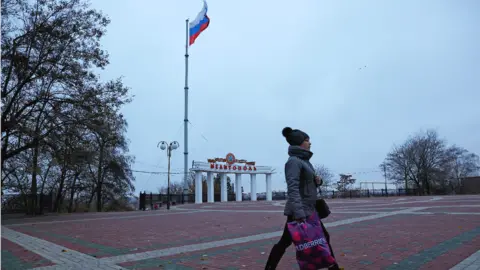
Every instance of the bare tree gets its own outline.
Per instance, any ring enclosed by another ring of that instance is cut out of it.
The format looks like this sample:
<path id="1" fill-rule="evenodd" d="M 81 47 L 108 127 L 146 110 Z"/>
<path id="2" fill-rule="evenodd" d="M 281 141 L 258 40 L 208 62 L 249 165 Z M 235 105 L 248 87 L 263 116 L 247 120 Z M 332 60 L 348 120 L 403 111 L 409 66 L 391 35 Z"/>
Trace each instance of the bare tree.
<path id="1" fill-rule="evenodd" d="M 432 188 L 432 184 L 441 180 L 440 170 L 442 166 L 447 162 L 445 154 L 446 142 L 438 138 L 437 132 L 433 130 L 428 130 L 425 132 L 420 132 L 409 138 L 401 146 L 395 146 L 389 154 L 384 162 L 386 166 L 388 177 L 398 182 L 404 182 L 406 187 L 414 187 L 420 191 L 429 194 Z"/>
<path id="2" fill-rule="evenodd" d="M 183 183 L 177 182 L 174 182 L 170 183 L 170 194 L 173 194 L 178 195 L 183 193 Z M 160 194 L 166 195 L 167 193 L 167 186 L 163 186 L 157 189 Z"/>
<path id="3" fill-rule="evenodd" d="M 327 192 L 330 187 L 331 189 L 331 186 L 333 182 L 334 175 L 333 174 L 330 170 L 329 168 L 322 164 L 316 164 L 314 165 L 315 173 L 322 178 L 323 182 L 322 186 L 320 186 L 321 191 L 323 192 Z"/>
<path id="4" fill-rule="evenodd" d="M 195 191 L 195 171 L 189 171 L 187 180 L 187 184 L 189 193 L 194 193 Z M 206 176 L 202 174 L 202 183 L 206 182 Z M 183 181 L 182 184 L 183 186 Z"/>
<path id="5" fill-rule="evenodd" d="M 2 110 L 1 119 L 2 137 L 1 144 L 2 192 L 6 189 L 15 190 L 30 197 L 26 206 L 33 215 L 37 210 L 37 198 L 40 194 L 40 206 L 44 193 L 55 193 L 55 210 L 61 211 L 64 200 L 69 200 L 69 211 L 73 211 L 79 203 L 89 204 L 97 196 L 97 210 L 101 212 L 104 202 L 122 199 L 133 191 L 131 167 L 135 159 L 128 154 L 128 142 L 125 137 L 127 124 L 119 110 L 132 99 L 120 78 L 103 84 L 94 70 L 108 66 L 108 53 L 101 49 L 100 42 L 110 21 L 105 15 L 91 8 L 87 0 L 55 0 L 27 1 L 5 0 L 2 6 L 1 61 Z"/>
<path id="6" fill-rule="evenodd" d="M 340 191 L 349 191 L 356 181 L 356 179 L 354 179 L 353 180 L 352 175 L 343 174 L 340 174 L 340 179 L 337 183 L 337 190 Z"/>
<path id="7" fill-rule="evenodd" d="M 465 177 L 474 176 L 479 173 L 480 167 L 480 163 L 479 156 L 463 148 L 453 145 L 447 149 L 447 155 L 449 159 L 449 163 L 445 166 L 445 172 L 447 175 L 447 183 L 449 187 L 452 191 L 459 192 L 462 185 L 462 181 Z"/>
<path id="8" fill-rule="evenodd" d="M 214 177 L 214 193 L 220 193 L 221 191 L 221 174 L 217 173 Z M 227 175 L 226 179 L 227 183 L 227 193 L 229 194 L 234 193 L 234 188 L 231 181 L 231 178 Z"/>
<path id="9" fill-rule="evenodd" d="M 394 147 L 388 154 L 384 162 L 387 170 L 387 176 L 398 184 L 405 185 L 405 188 L 416 188 L 420 193 L 429 194 L 433 192 L 446 192 L 450 189 L 454 189 L 458 186 L 454 185 L 453 178 L 458 183 L 463 176 L 472 173 L 478 169 L 478 157 L 461 148 L 454 146 L 448 147 L 446 141 L 439 138 L 438 133 L 434 130 L 428 130 L 424 132 L 419 132 L 409 138 L 402 144 Z"/>
<path id="10" fill-rule="evenodd" d="M 195 191 L 195 173 L 194 171 L 190 171 L 188 175 L 187 182 L 189 193 L 194 193 Z M 171 183 L 170 190 L 171 194 L 182 194 L 183 192 L 183 181 L 180 183 L 174 183 L 176 184 Z M 213 176 L 214 188 L 214 193 L 220 193 L 220 189 L 221 181 L 220 174 L 216 174 Z M 207 178 L 205 174 L 202 174 L 202 190 L 204 193 L 207 192 Z M 227 176 L 227 191 L 228 193 L 232 193 L 233 191 L 231 183 L 231 180 L 229 176 Z M 163 186 L 158 189 L 160 193 L 165 193 L 165 195 L 167 190 L 166 186 Z M 172 188 L 173 186 L 173 189 L 178 193 L 173 193 Z"/>

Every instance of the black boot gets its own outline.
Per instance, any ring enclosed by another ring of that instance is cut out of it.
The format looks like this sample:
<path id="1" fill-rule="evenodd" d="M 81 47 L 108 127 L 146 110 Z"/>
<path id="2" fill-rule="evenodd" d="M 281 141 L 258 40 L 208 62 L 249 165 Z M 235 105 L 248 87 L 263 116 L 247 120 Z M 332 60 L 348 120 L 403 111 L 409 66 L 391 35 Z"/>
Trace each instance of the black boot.
<path id="1" fill-rule="evenodd" d="M 337 263 L 336 264 L 328 268 L 328 270 L 340 270 L 340 269 Z"/>
<path id="2" fill-rule="evenodd" d="M 283 256 L 285 252 L 285 248 L 278 244 L 276 244 L 273 246 L 266 264 L 265 269 L 266 270 L 275 270 L 279 262 Z"/>

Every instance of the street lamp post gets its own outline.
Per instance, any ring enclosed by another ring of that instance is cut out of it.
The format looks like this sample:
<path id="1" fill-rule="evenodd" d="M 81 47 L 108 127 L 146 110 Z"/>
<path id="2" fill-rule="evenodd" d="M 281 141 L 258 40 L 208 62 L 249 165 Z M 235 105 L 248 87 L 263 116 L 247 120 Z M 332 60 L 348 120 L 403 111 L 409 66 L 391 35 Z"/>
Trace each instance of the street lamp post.
<path id="1" fill-rule="evenodd" d="M 164 142 L 166 141 L 162 141 L 157 144 L 157 145 L 161 150 L 165 150 L 167 151 L 168 161 L 168 171 L 167 190 L 167 210 L 171 209 L 170 208 L 170 164 L 171 154 L 172 150 L 179 148 L 179 143 L 176 141 L 174 141 L 170 143 Z"/>
<path id="2" fill-rule="evenodd" d="M 385 193 L 388 198 L 387 183 L 387 178 L 386 163 L 384 162 L 383 161 L 382 165 L 384 173 L 385 185 Z"/>

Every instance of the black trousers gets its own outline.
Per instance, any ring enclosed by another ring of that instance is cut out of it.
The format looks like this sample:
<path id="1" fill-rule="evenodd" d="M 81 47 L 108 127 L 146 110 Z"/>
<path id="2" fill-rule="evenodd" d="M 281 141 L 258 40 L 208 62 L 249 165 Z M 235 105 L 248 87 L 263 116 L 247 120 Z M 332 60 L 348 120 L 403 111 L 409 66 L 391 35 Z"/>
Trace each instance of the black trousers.
<path id="1" fill-rule="evenodd" d="M 277 266 L 284 254 L 286 250 L 292 243 L 291 235 L 288 230 L 287 223 L 293 221 L 293 217 L 288 215 L 285 225 L 283 233 L 278 243 L 273 246 L 267 261 L 266 265 L 265 270 L 275 270 Z M 330 242 L 330 235 L 321 221 L 321 225 L 325 235 L 325 237 L 329 246 L 330 251 L 333 257 L 335 257 Z M 329 268 L 329 270 L 339 270 L 339 266 L 336 264 Z"/>

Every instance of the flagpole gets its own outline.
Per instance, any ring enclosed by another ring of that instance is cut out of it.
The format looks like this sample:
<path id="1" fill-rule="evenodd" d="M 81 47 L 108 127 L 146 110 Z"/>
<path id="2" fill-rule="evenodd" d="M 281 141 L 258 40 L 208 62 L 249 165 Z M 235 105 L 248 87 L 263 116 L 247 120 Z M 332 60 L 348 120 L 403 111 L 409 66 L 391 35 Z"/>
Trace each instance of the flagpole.
<path id="1" fill-rule="evenodd" d="M 186 19 L 186 33 L 185 56 L 185 88 L 184 86 L 185 94 L 185 106 L 184 129 L 184 202 L 188 202 L 188 191 L 189 187 L 188 182 L 188 89 L 189 91 L 188 82 L 188 59 L 189 55 L 188 51 L 189 45 L 189 19 Z"/>

